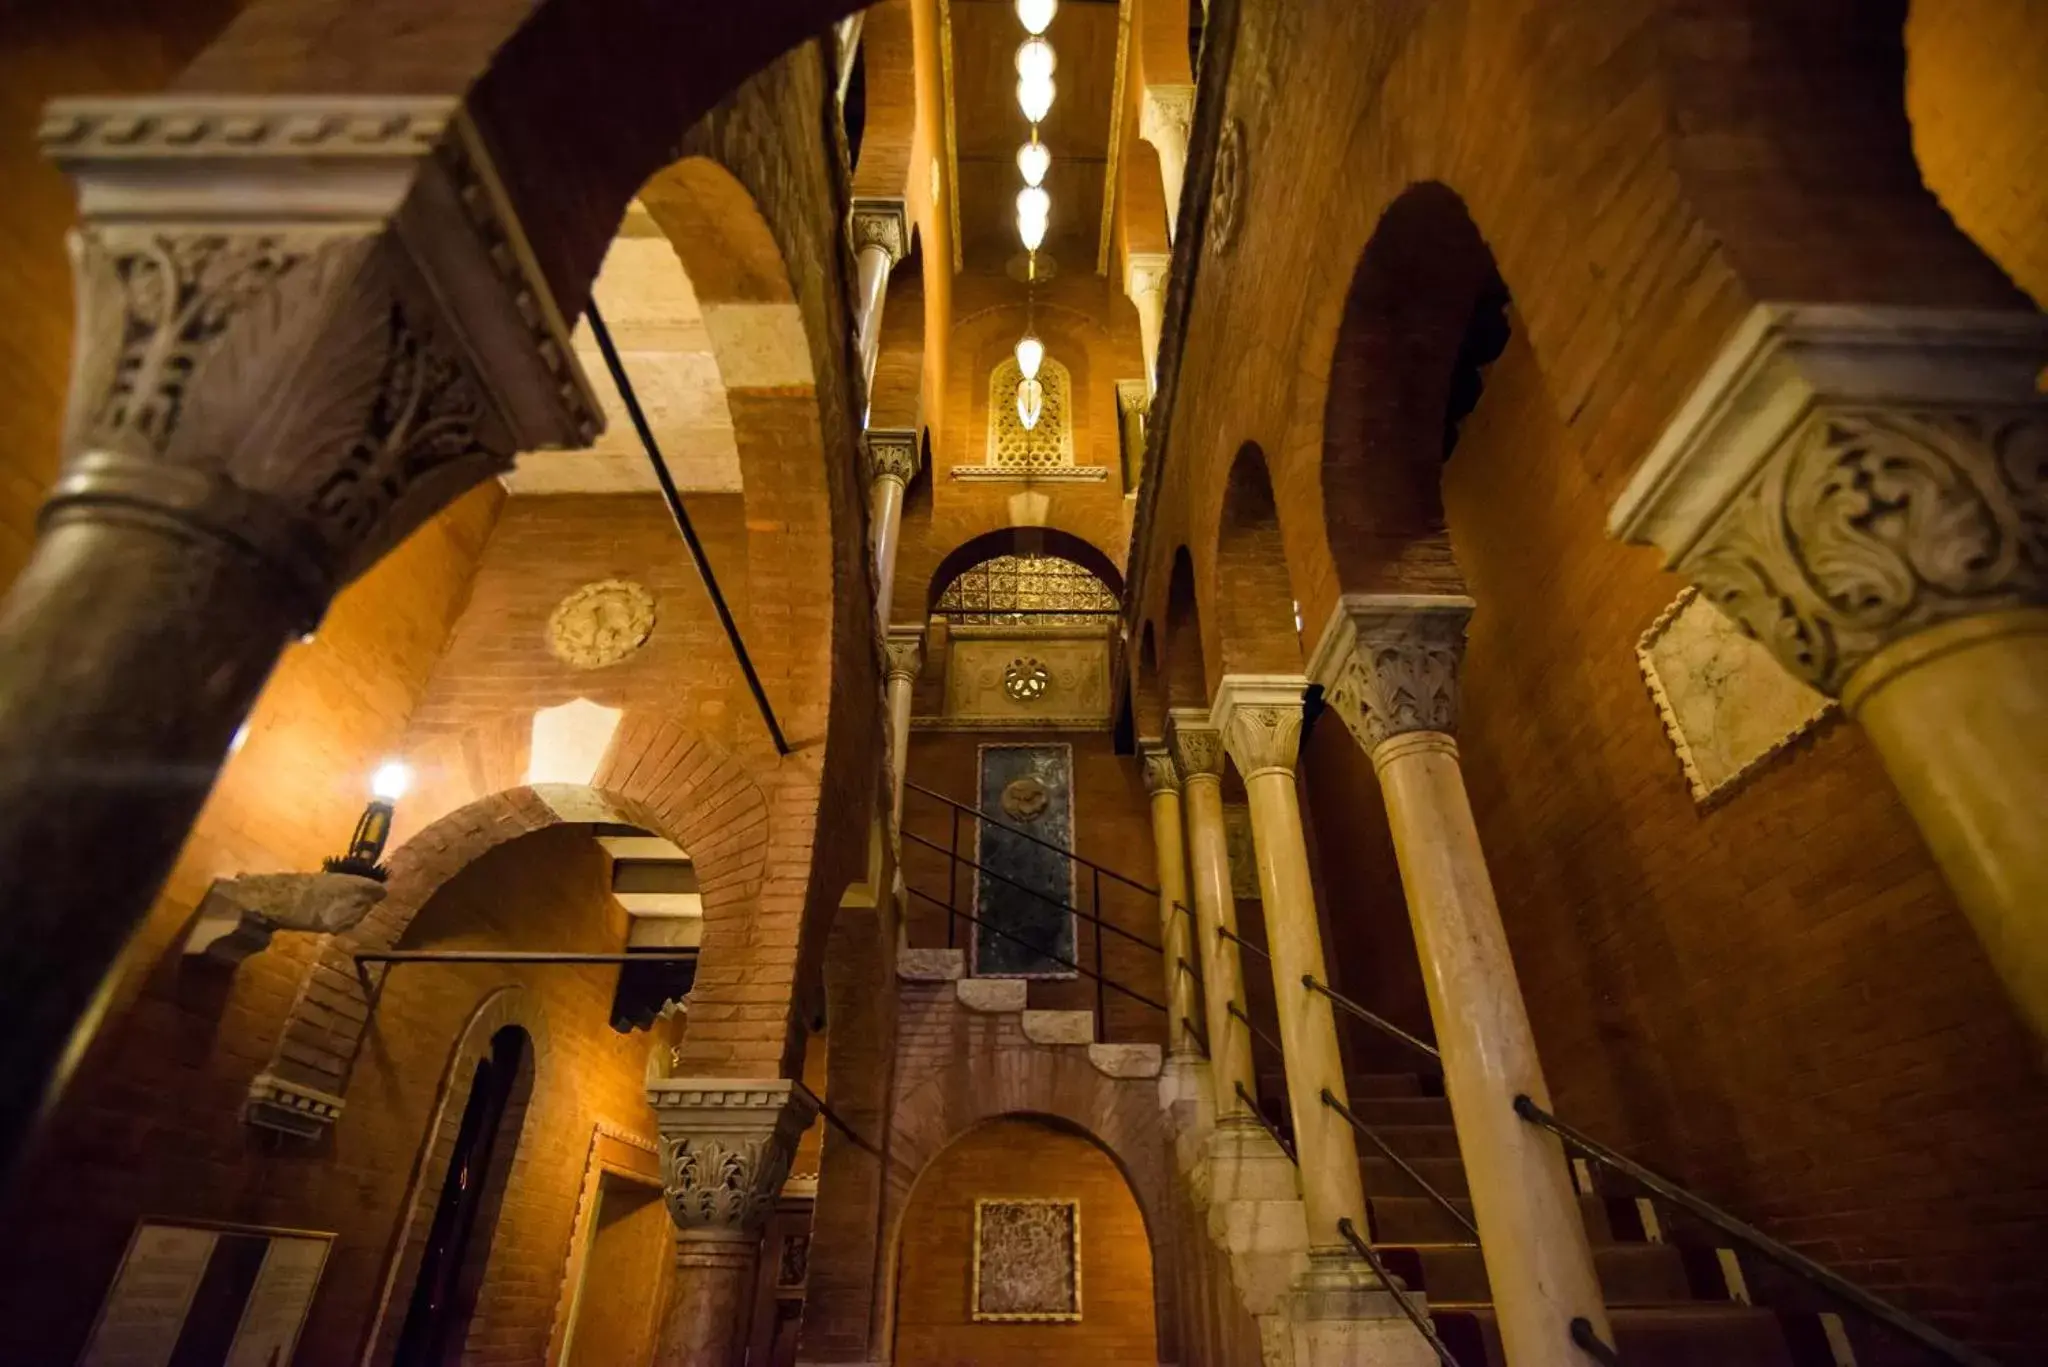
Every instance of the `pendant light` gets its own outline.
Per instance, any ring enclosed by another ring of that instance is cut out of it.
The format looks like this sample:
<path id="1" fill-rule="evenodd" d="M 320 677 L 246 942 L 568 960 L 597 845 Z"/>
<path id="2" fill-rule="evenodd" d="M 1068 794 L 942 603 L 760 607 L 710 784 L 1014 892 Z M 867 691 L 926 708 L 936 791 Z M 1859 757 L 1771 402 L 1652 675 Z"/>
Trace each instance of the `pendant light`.
<path id="1" fill-rule="evenodd" d="M 1016 159 L 1020 172 L 1027 187 L 1037 188 L 1041 186 L 1049 169 L 1051 158 L 1049 150 L 1035 138 L 1019 148 Z"/>
<path id="2" fill-rule="evenodd" d="M 1015 9 L 1020 22 L 1026 31 L 1034 35 L 1042 35 L 1056 14 L 1059 0 L 1016 0 Z"/>

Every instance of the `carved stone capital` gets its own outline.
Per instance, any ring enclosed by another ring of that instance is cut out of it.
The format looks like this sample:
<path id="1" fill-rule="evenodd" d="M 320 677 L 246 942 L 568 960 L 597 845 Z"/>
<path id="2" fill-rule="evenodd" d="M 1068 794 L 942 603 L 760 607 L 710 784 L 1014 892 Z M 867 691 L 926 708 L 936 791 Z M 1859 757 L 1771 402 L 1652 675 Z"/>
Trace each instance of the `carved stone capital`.
<path id="1" fill-rule="evenodd" d="M 866 248 L 878 248 L 887 254 L 891 270 L 908 254 L 910 235 L 906 203 L 899 198 L 856 198 L 853 203 L 850 218 L 850 236 L 856 254 Z"/>
<path id="2" fill-rule="evenodd" d="M 602 423 L 558 312 L 480 140 L 455 100 L 443 98 L 159 97 L 54 101 L 41 128 L 43 150 L 77 181 L 82 224 L 72 241 L 79 314 L 62 473 L 45 517 L 141 516 L 229 542 L 266 562 L 315 619 L 333 592 L 462 491 L 508 466 L 516 450 L 588 444 Z"/>
<path id="3" fill-rule="evenodd" d="M 1138 252 L 1126 255 L 1125 293 L 1135 302 L 1148 295 L 1162 297 L 1170 276 L 1171 260 L 1167 254 Z"/>
<path id="4" fill-rule="evenodd" d="M 1171 750 L 1162 739 L 1141 739 L 1138 744 L 1138 751 L 1143 767 L 1148 794 L 1156 795 L 1163 792 L 1179 793 L 1182 785 L 1180 773 Z"/>
<path id="5" fill-rule="evenodd" d="M 1249 780 L 1261 773 L 1276 770 L 1291 773 L 1296 765 L 1303 719 L 1303 700 L 1309 680 L 1299 675 L 1226 675 L 1221 682 L 1210 716 L 1244 778 Z"/>
<path id="6" fill-rule="evenodd" d="M 1189 139 L 1196 92 L 1192 84 L 1149 84 L 1145 86 L 1139 126 L 1141 138 L 1161 149 L 1174 148 L 1184 159 Z"/>
<path id="7" fill-rule="evenodd" d="M 910 429 L 869 429 L 861 436 L 868 483 L 890 478 L 905 486 L 915 477 L 921 463 L 918 433 Z"/>
<path id="8" fill-rule="evenodd" d="M 1958 312 L 1926 309 L 1761 305 L 1737 330 L 1630 482 L 1610 514 L 1609 532 L 1627 541 L 1659 545 L 1669 565 L 1697 581 L 1704 595 L 1799 678 L 1836 697 L 1866 660 L 1893 642 L 1947 622 L 2048 603 L 2048 402 L 2036 385 L 2048 358 L 2048 319 L 2035 312 Z"/>
<path id="9" fill-rule="evenodd" d="M 1413 732 L 1456 733 L 1459 703 L 1459 673 L 1473 600 L 1457 595 L 1359 595 L 1345 595 L 1335 607 L 1309 663 L 1309 679 L 1322 687 L 1324 700 L 1370 754 L 1391 737 Z"/>
<path id="10" fill-rule="evenodd" d="M 678 1230 L 758 1235 L 784 1185 L 799 1138 L 817 1114 L 817 1101 L 804 1087 L 788 1079 L 667 1078 L 649 1083 L 648 1098 L 656 1113 L 665 1201 Z"/>
<path id="11" fill-rule="evenodd" d="M 387 892 L 383 883 L 371 878 L 335 873 L 287 873 L 252 875 L 215 880 L 199 906 L 183 952 L 233 966 L 267 947 L 277 929 L 330 935 L 350 931 Z"/>
<path id="12" fill-rule="evenodd" d="M 925 655 L 925 629 L 917 626 L 892 626 L 886 630 L 884 648 L 887 662 L 886 677 L 890 680 L 901 678 L 914 682 L 922 671 Z"/>
<path id="13" fill-rule="evenodd" d="M 343 1098 L 265 1071 L 253 1080 L 244 1104 L 245 1123 L 301 1139 L 316 1139 L 329 1131 L 338 1120 L 345 1107 Z"/>
<path id="14" fill-rule="evenodd" d="M 1170 709 L 1168 716 L 1166 741 L 1183 781 L 1192 781 L 1198 777 L 1221 778 L 1226 756 L 1222 734 L 1211 724 L 1209 712 L 1201 709 Z"/>

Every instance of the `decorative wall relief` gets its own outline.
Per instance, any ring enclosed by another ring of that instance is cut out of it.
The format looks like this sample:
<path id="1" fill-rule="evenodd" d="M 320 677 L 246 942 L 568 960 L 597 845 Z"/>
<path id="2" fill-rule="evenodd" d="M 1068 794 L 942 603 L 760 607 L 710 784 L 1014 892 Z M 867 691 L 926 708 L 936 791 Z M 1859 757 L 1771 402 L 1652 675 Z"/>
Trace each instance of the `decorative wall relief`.
<path id="1" fill-rule="evenodd" d="M 1074 1322 L 1082 1319 L 1079 1202 L 1069 1199 L 982 1199 L 976 1201 L 971 1317 L 976 1321 Z"/>
<path id="2" fill-rule="evenodd" d="M 958 625 L 948 635 L 944 724 L 977 729 L 1007 728 L 1105 728 L 1110 722 L 1110 642 L 1098 629 L 1046 628 Z"/>
<path id="3" fill-rule="evenodd" d="M 979 805 L 1015 830 L 986 821 L 978 823 L 975 860 L 978 864 L 972 912 L 980 921 L 974 926 L 973 972 L 980 976 L 1043 978 L 1075 976 L 1061 960 L 1074 961 L 1076 945 L 1074 865 L 1062 854 L 1036 841 L 1067 849 L 1072 847 L 1071 747 L 1063 745 L 983 745 L 980 750 Z"/>
<path id="4" fill-rule="evenodd" d="M 655 619 L 655 598 L 649 590 L 636 582 L 612 579 L 585 584 L 563 599 L 550 616 L 546 635 L 550 651 L 563 662 L 579 669 L 595 669 L 618 663 L 639 649 L 651 632 Z"/>
<path id="5" fill-rule="evenodd" d="M 1836 703 L 1787 672 L 1762 646 L 1689 585 L 1641 637 L 1636 650 L 1640 667 L 1679 759 L 1695 802 L 1704 808 L 1724 799 L 1762 765 L 1836 712 Z"/>

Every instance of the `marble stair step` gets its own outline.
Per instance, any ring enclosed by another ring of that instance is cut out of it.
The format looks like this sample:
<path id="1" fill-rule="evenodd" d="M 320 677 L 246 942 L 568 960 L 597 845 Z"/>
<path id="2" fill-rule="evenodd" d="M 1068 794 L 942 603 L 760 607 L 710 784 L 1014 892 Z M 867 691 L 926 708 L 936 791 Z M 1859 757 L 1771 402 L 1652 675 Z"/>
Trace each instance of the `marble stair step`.
<path id="1" fill-rule="evenodd" d="M 1674 1247 L 1650 1244 L 1609 1244 L 1594 1249 L 1595 1266 L 1609 1307 L 1666 1306 L 1695 1302 L 1726 1303 L 1729 1297 L 1710 1258 L 1704 1265 Z M 1379 1250 L 1397 1276 L 1426 1293 L 1431 1303 L 1489 1303 L 1491 1292 L 1481 1250 L 1475 1245 L 1457 1246 L 1384 1247 Z"/>
<path id="2" fill-rule="evenodd" d="M 1360 1158 L 1365 1191 L 1376 1196 L 1407 1196 L 1423 1194 L 1411 1178 L 1388 1159 L 1378 1154 L 1367 1141 L 1361 1141 L 1359 1147 L 1366 1156 Z M 1456 1198 L 1469 1196 L 1469 1189 L 1462 1161 L 1455 1157 L 1410 1157 L 1395 1146 L 1395 1150 L 1421 1178 L 1445 1196 Z"/>
<path id="3" fill-rule="evenodd" d="M 1421 1159 L 1439 1158 L 1456 1159 L 1460 1156 L 1456 1131 L 1449 1124 L 1422 1124 L 1418 1125 L 1374 1125 L 1374 1130 L 1392 1150 L 1411 1162 Z M 1358 1142 L 1362 1160 L 1368 1153 L 1378 1152 L 1361 1136 Z"/>
<path id="4" fill-rule="evenodd" d="M 1610 1311 L 1617 1351 L 1628 1367 L 1799 1367 L 1772 1312 L 1740 1306 L 1685 1306 L 1660 1308 L 1626 1308 Z M 1491 1306 L 1431 1302 L 1430 1311 L 1438 1333 L 1462 1367 L 1508 1367 Z"/>
<path id="5" fill-rule="evenodd" d="M 1375 1242 L 1395 1244 L 1454 1244 L 1470 1242 L 1471 1236 L 1427 1196 L 1375 1196 L 1368 1199 Z M 1590 1243 L 1597 1245 L 1642 1242 L 1640 1229 L 1611 1219 L 1608 1203 L 1599 1197 L 1581 1197 L 1579 1205 Z M 1471 1200 L 1455 1197 L 1450 1203 L 1469 1220 L 1473 1217 Z"/>

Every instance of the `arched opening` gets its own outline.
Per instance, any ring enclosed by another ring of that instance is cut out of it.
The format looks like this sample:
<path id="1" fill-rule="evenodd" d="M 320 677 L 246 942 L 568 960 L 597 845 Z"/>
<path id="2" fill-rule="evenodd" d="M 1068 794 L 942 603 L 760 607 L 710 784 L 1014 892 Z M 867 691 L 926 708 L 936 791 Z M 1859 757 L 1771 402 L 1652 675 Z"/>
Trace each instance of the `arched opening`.
<path id="1" fill-rule="evenodd" d="M 1299 610 L 1292 589 L 1277 507 L 1263 451 L 1248 442 L 1234 460 L 1224 493 L 1214 569 L 1214 626 L 1219 677 L 1240 673 L 1299 673 L 1303 659 Z"/>
<path id="2" fill-rule="evenodd" d="M 1036 617 L 1095 619 L 1118 611 L 1123 585 L 1121 574 L 1103 552 L 1082 538 L 1054 527 L 1009 527 L 971 538 L 946 555 L 930 580 L 927 612 L 967 620 L 988 621 Z"/>
<path id="3" fill-rule="evenodd" d="M 1168 708 L 1206 708 L 1211 698 L 1204 665 L 1204 650 L 1198 613 L 1192 559 L 1186 545 L 1175 551 L 1169 587 L 1165 621 L 1163 670 Z"/>
<path id="4" fill-rule="evenodd" d="M 395 1367 L 437 1367 L 459 1357 L 475 1310 L 532 1085 L 532 1059 L 525 1030 L 509 1025 L 492 1035 L 487 1052 L 475 1062 L 454 1142 L 434 1205 L 426 1240 L 394 1359 Z"/>
<path id="5" fill-rule="evenodd" d="M 857 47 L 841 103 L 841 117 L 847 143 L 849 164 L 858 168 L 867 122 L 867 45 L 863 43 Z"/>
<path id="6" fill-rule="evenodd" d="M 1143 1212 L 1119 1164 L 1091 1137 L 1043 1116 L 1007 1115 L 967 1130 L 934 1156 L 919 1173 L 901 1222 L 897 1255 L 894 1361 L 907 1367 L 971 1362 L 980 1367 L 1023 1367 L 1048 1362 L 1135 1363 L 1157 1361 L 1153 1245 Z"/>

